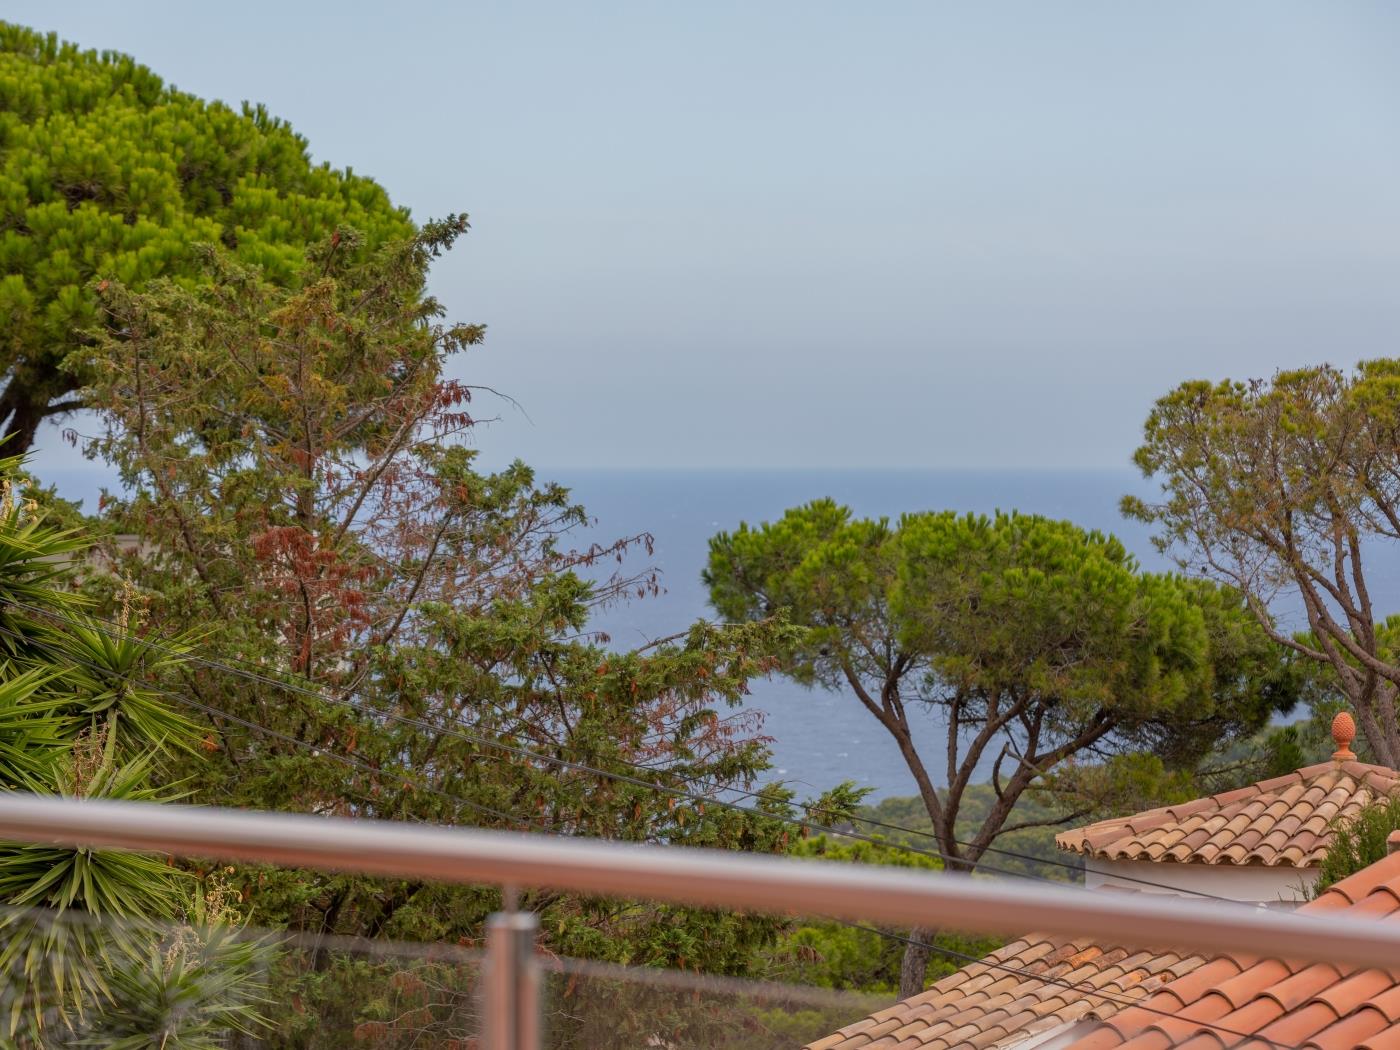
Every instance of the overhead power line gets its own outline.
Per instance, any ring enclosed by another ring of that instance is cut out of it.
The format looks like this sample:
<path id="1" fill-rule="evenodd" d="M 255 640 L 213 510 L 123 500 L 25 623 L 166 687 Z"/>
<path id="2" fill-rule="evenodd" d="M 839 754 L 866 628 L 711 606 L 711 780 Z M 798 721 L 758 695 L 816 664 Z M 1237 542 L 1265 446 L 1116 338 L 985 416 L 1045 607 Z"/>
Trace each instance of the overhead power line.
<path id="1" fill-rule="evenodd" d="M 1090 998 L 1112 1003 L 1124 1008 L 1135 1007 L 1162 1017 L 1176 1017 L 1174 1013 L 1150 1007 L 1141 1002 L 1108 993 L 1085 982 L 1073 982 L 998 962 L 888 930 L 845 920 L 825 919 L 896 942 L 920 947 L 965 964 L 976 963 L 1029 980 L 1054 985 Z M 316 755 L 374 775 L 406 779 L 401 773 L 376 767 L 309 741 L 305 741 L 147 682 L 138 683 L 129 676 L 117 676 L 132 684 L 137 684 L 212 716 L 225 719 L 249 729 L 311 751 Z M 428 785 L 414 785 L 425 791 L 465 807 L 532 830 L 539 830 L 526 819 L 492 807 L 484 806 Z M 1285 1044 L 1204 1021 L 1202 1027 L 1239 1039 L 1251 1038 L 1283 1050 Z M 729 807 L 764 818 L 816 827 L 821 826 L 740 807 Z M 79 663 L 96 672 L 111 674 L 110 670 L 92 662 L 78 659 Z M 0 625 L 0 633 L 21 641 L 26 639 Z M 1049 883 L 1053 880 L 1020 873 L 1006 873 Z M 608 771 L 582 766 L 587 770 L 607 777 Z M 713 800 L 692 796 L 697 803 L 714 804 Z M 268 684 L 282 684 L 269 678 Z M 831 831 L 839 836 L 848 833 Z"/>
<path id="2" fill-rule="evenodd" d="M 390 711 L 375 710 L 348 698 L 332 697 L 313 689 L 196 655 L 186 650 L 144 638 L 141 643 L 190 663 L 298 694 L 328 705 L 349 709 L 371 719 L 383 719 L 427 732 L 451 736 L 467 742 L 559 768 L 600 777 L 661 793 L 701 806 L 710 806 L 836 836 L 854 839 L 908 853 L 956 864 L 958 860 L 943 853 L 806 820 L 744 806 L 720 799 L 703 796 L 627 774 L 535 751 L 475 733 L 458 725 L 444 725 Z M 89 625 L 49 610 L 11 600 L 8 604 L 74 627 L 94 627 L 110 637 L 133 637 L 116 623 L 101 620 Z M 1017 878 L 1037 879 L 1034 875 L 981 863 L 980 869 Z M 189 699 L 148 682 L 142 684 L 178 702 L 187 703 Z"/>
<path id="3" fill-rule="evenodd" d="M 376 766 L 310 741 L 306 741 L 148 682 L 139 682 L 129 676 L 116 675 L 124 682 L 144 688 L 211 716 L 231 722 L 251 731 L 309 751 L 316 757 L 323 757 L 358 771 L 407 783 L 416 789 L 443 799 L 455 805 L 514 824 L 524 830 L 539 831 L 553 829 L 445 791 L 403 771 Z M 111 670 L 91 661 L 66 654 L 68 659 L 96 673 L 111 675 Z M 0 634 L 18 641 L 28 642 L 23 636 L 0 625 Z M 365 802 L 375 802 L 371 797 L 361 796 Z"/>
<path id="4" fill-rule="evenodd" d="M 644 788 L 697 804 L 722 808 L 933 859 L 958 867 L 972 863 L 977 870 L 1013 877 L 1056 882 L 1046 877 L 947 855 L 941 848 L 929 850 L 898 841 L 807 820 L 785 817 L 709 796 L 704 796 L 624 773 L 550 755 L 477 734 L 458 723 L 446 725 L 399 713 L 374 709 L 350 699 L 354 694 L 330 696 L 318 689 L 234 665 L 218 655 L 212 658 L 196 654 L 204 646 L 176 647 L 146 637 L 138 640 L 151 648 L 199 666 L 300 695 L 328 705 L 349 709 L 369 718 L 384 719 L 428 732 L 439 733 L 523 758 Z M 57 612 L 10 599 L 11 606 L 75 627 L 92 627 L 112 637 L 132 637 L 130 631 L 113 621 L 91 616 L 87 624 Z M 822 806 L 807 806 L 807 812 L 822 812 L 938 843 L 937 837 L 930 832 L 833 811 Z M 1244 903 L 1203 891 L 1170 885 L 1139 877 L 1115 874 L 1115 879 L 1162 890 L 1233 904 Z M 1033 863 L 1080 871 L 1079 864 L 1042 858 L 1002 848 L 986 847 L 984 851 Z M 683 774 L 620 760 L 620 764 L 637 771 L 685 778 Z M 712 789 L 762 801 L 766 795 L 736 787 L 717 787 Z M 956 845 L 971 847 L 965 840 L 954 839 Z M 187 698 L 166 693 L 181 703 Z"/>

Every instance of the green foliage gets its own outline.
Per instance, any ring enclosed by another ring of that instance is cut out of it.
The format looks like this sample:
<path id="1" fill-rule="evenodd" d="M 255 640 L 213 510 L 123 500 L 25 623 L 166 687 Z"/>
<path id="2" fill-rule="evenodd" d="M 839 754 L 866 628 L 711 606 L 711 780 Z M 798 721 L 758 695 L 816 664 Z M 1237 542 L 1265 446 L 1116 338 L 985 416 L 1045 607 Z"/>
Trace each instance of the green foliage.
<path id="1" fill-rule="evenodd" d="M 195 799 L 263 809 L 298 810 L 781 853 L 791 837 L 783 819 L 801 816 L 791 793 L 772 788 L 756 802 L 757 816 L 674 797 L 657 787 L 721 796 L 727 787 L 754 788 L 769 759 L 756 718 L 738 708 L 749 682 L 796 633 L 776 620 L 721 627 L 702 624 L 634 652 L 616 652 L 585 632 L 592 608 L 652 585 L 646 577 L 589 579 L 629 543 L 575 550 L 567 535 L 587 518 L 562 487 L 541 483 L 523 463 L 485 474 L 460 439 L 471 427 L 473 390 L 444 371 L 483 338 L 482 326 L 448 322 L 442 305 L 423 294 L 428 266 L 468 230 L 465 217 L 449 217 L 405 241 L 363 251 L 352 231 L 340 230 L 308 250 L 317 278 L 290 289 L 210 246 L 199 253 L 210 280 L 192 287 L 157 279 L 140 291 L 113 280 L 101 294 L 112 324 L 84 360 L 105 429 L 87 450 L 119 468 L 127 491 L 107 500 L 104 528 L 142 537 L 136 549 L 105 548 L 121 574 L 90 579 L 86 590 L 111 617 L 125 600 L 139 606 L 154 633 L 200 632 L 199 649 L 288 685 L 285 689 L 201 663 L 151 673 L 173 692 L 197 695 L 209 716 L 199 748 L 171 759 Z M 334 873 L 246 871 L 243 888 L 258 924 L 342 935 L 472 943 L 500 897 L 495 891 Z M 551 951 L 618 962 L 742 973 L 783 924 L 777 919 L 531 892 L 522 903 L 538 913 Z"/>
<path id="2" fill-rule="evenodd" d="M 1144 475 L 1161 481 L 1157 500 L 1124 499 L 1125 513 L 1158 526 L 1158 547 L 1174 553 L 1183 567 L 1241 590 L 1262 627 L 1301 661 L 1327 673 L 1355 712 L 1359 728 L 1379 761 L 1392 766 L 1400 762 L 1400 653 L 1396 622 L 1372 604 L 1378 594 L 1370 552 L 1377 544 L 1400 539 L 1400 502 L 1394 482 L 1400 462 L 1396 425 L 1400 412 L 1400 362 L 1365 361 L 1350 373 L 1328 365 L 1278 372 L 1268 381 L 1185 382 L 1157 401 L 1144 426 L 1144 442 L 1133 457 Z M 1272 620 L 1268 604 L 1282 590 L 1296 591 L 1309 621 L 1306 635 L 1287 632 Z"/>
<path id="3" fill-rule="evenodd" d="M 69 587 L 76 565 L 84 565 L 84 539 L 49 523 L 30 501 L 16 498 L 17 459 L 0 460 L 0 637 L 6 657 L 0 668 L 0 788 L 84 799 L 152 801 L 173 797 L 160 783 L 168 777 L 174 749 L 191 747 L 195 725 L 171 709 L 155 690 L 132 679 L 139 674 L 172 672 L 177 653 L 160 652 L 127 627 L 98 633 L 80 611 L 84 601 Z M 151 921 L 176 923 L 196 907 L 194 881 L 164 858 L 135 852 L 0 844 L 0 1043 L 26 1047 L 67 1045 L 198 1046 L 184 1020 L 170 1021 L 152 1041 L 131 1043 L 128 1029 L 115 1042 L 83 1043 L 90 1026 L 118 1023 L 108 1009 L 154 1009 L 154 999 L 142 1000 L 138 974 L 152 974 Z M 217 980 L 245 995 L 254 976 L 230 953 Z M 211 1005 L 199 1024 L 227 1028 L 244 1015 Z M 229 934 L 209 927 L 211 938 Z"/>
<path id="4" fill-rule="evenodd" d="M 857 520 L 832 501 L 815 501 L 770 524 L 715 536 L 705 577 L 717 610 L 734 620 L 784 613 L 808 632 L 785 656 L 783 670 L 800 681 L 851 692 L 901 745 L 945 855 L 963 857 L 954 830 L 962 797 L 983 759 L 994 759 L 995 804 L 973 838 L 983 848 L 993 840 L 1019 796 L 1042 774 L 1070 756 L 1148 749 L 1176 767 L 1187 765 L 1221 739 L 1250 732 L 1293 697 L 1292 682 L 1280 670 L 1279 653 L 1250 619 L 1238 594 L 1198 581 L 1141 572 L 1117 540 L 1064 523 L 1015 513 L 988 517 L 935 513 L 905 515 L 899 522 Z M 940 794 L 909 733 L 909 718 L 923 707 L 940 709 L 948 736 L 947 790 Z"/>
<path id="5" fill-rule="evenodd" d="M 748 1050 L 763 1050 L 770 1047 L 774 1050 L 787 1050 L 792 1047 L 819 1041 L 839 1029 L 860 1019 L 867 1014 L 888 1005 L 888 1000 L 873 1000 L 867 1004 L 854 1005 L 845 1001 L 826 1005 L 818 1005 L 807 1008 L 757 1007 L 751 1011 L 752 1025 L 736 1040 L 736 1044 Z"/>
<path id="6" fill-rule="evenodd" d="M 1077 819 L 1083 821 L 1116 817 L 1199 798 L 1203 791 L 1197 768 L 1168 768 L 1159 755 L 1148 752 L 1126 752 L 1090 762 L 1081 762 L 1071 757 L 1055 769 L 1048 771 L 1033 790 L 1033 795 L 1049 803 L 1061 813 L 1076 809 L 1081 815 Z"/>
<path id="7" fill-rule="evenodd" d="M 65 721 L 59 714 L 67 705 L 66 699 L 47 695 L 43 688 L 50 681 L 52 672 L 43 668 L 33 667 L 25 671 L 17 671 L 14 663 L 8 662 L 0 668 L 0 782 L 9 785 L 26 784 L 42 778 L 52 767 L 58 753 L 65 745 Z"/>
<path id="8" fill-rule="evenodd" d="M 91 284 L 107 279 L 138 288 L 161 276 L 188 283 L 201 277 L 191 244 L 217 243 L 279 284 L 296 284 L 302 279 L 305 247 L 343 225 L 358 229 L 370 246 L 405 237 L 412 229 L 405 212 L 392 206 L 380 186 L 361 176 L 312 163 L 306 141 L 260 106 L 236 110 L 177 91 L 129 56 L 88 50 L 0 21 L 0 274 L 0 367 L 11 381 L 0 401 L 0 419 L 11 417 L 12 451 L 23 450 L 41 417 L 73 404 L 54 401 L 80 388 L 87 376 L 63 368 L 64 358 L 85 344 L 83 333 L 101 325 L 102 315 Z"/>
<path id="9" fill-rule="evenodd" d="M 423 959 L 381 961 L 340 957 L 330 965 L 304 970 L 302 986 L 308 988 L 307 1000 L 322 1005 L 313 1014 L 293 1019 L 286 1030 L 286 1045 L 311 1050 L 332 1050 L 353 1041 L 391 1050 L 411 1050 L 416 1047 L 470 1047 L 480 1031 L 480 966 L 475 960 Z M 551 1044 L 558 1045 L 559 1039 L 552 1018 L 545 1022 Z"/>
<path id="10" fill-rule="evenodd" d="M 229 923 L 179 927 L 161 937 L 147 934 L 105 981 L 105 999 L 99 1012 L 72 1034 L 68 1046 L 114 1050 L 225 1050 L 231 1036 L 257 1034 L 264 1025 L 259 999 L 262 973 L 270 961 L 267 945 L 245 938 Z"/>
<path id="11" fill-rule="evenodd" d="M 1267 727 L 1247 741 L 1237 743 L 1212 756 L 1203 763 L 1203 775 L 1210 792 L 1228 790 L 1261 780 L 1284 775 L 1300 768 L 1326 762 L 1337 748 L 1330 729 L 1333 718 L 1346 705 L 1338 700 L 1310 705 L 1310 715 L 1286 725 Z M 1362 762 L 1374 763 L 1364 739 L 1358 737 L 1352 744 Z"/>
<path id="12" fill-rule="evenodd" d="M 146 915 L 169 916 L 175 912 L 179 895 L 177 884 L 183 873 L 150 854 L 35 846 L 4 846 L 0 848 L 0 898 L 9 904 L 25 907 L 40 906 L 61 912 L 76 907 L 91 915 L 124 918 Z M 55 767 L 55 783 L 36 782 L 24 785 L 74 798 L 126 801 L 158 801 L 162 793 L 148 784 L 151 762 L 138 760 L 121 768 L 112 764 L 110 753 L 100 755 L 84 739 L 75 750 L 74 756 Z"/>
<path id="13" fill-rule="evenodd" d="M 792 995 L 784 988 L 698 976 L 678 981 L 595 966 L 571 968 L 549 983 L 545 1020 L 548 1045 L 554 1050 L 593 1050 L 598 1047 L 640 1047 L 649 1046 L 702 1047 L 727 1050 L 782 1050 L 814 1041 L 886 1004 L 888 999 L 831 991 Z"/>
<path id="14" fill-rule="evenodd" d="M 174 708 L 165 696 L 139 683 L 157 680 L 173 672 L 181 663 L 181 655 L 189 650 L 188 642 L 179 637 L 161 640 L 156 648 L 144 639 L 125 632 L 115 632 L 108 625 L 79 614 L 43 624 L 43 636 L 53 657 L 69 666 L 63 679 L 73 714 L 90 729 L 101 725 L 111 735 L 113 750 L 120 757 L 157 753 L 165 749 L 192 749 L 203 735 L 199 725 Z"/>
<path id="15" fill-rule="evenodd" d="M 1007 872 L 1039 879 L 1074 882 L 1080 879 L 1076 864 L 1054 844 L 1054 836 L 1068 821 L 1066 806 L 1053 794 L 1032 790 L 1018 800 L 1006 823 L 1029 825 L 1004 832 L 996 838 L 996 849 L 1023 855 L 1011 856 L 1000 853 L 988 855 L 986 863 L 995 867 L 998 874 Z M 904 843 L 925 850 L 933 848 L 936 840 L 928 838 L 934 827 L 919 796 L 885 798 L 858 811 L 858 815 L 921 833 L 912 835 L 884 829 L 879 830 L 892 842 Z M 997 802 L 993 787 L 986 783 L 969 785 L 960 802 L 956 832 L 961 840 L 970 841 Z M 1063 866 L 1069 860 L 1071 867 Z"/>
<path id="16" fill-rule="evenodd" d="M 991 517 L 932 512 L 861 521 L 831 500 L 816 500 L 772 522 L 714 536 L 704 577 L 714 607 L 729 620 L 759 620 L 781 614 L 806 631 L 782 655 L 782 671 L 800 682 L 850 693 L 893 738 L 913 776 L 940 852 L 955 869 L 972 870 L 1003 831 L 1023 794 L 1068 759 L 1083 755 L 1092 787 L 1122 794 L 1134 778 L 1112 756 L 1146 749 L 1173 768 L 1189 768 L 1214 745 L 1256 730 L 1274 710 L 1291 705 L 1295 687 L 1275 646 L 1248 614 L 1240 594 L 1199 581 L 1142 572 L 1117 539 L 1064 522 L 1013 513 Z M 946 739 L 942 774 L 920 752 L 911 721 L 937 711 Z M 1069 771 L 1057 770 L 1059 790 L 1074 801 L 1044 821 L 1058 824 L 1093 812 L 1105 802 L 1076 793 Z M 974 776 L 985 776 L 989 764 L 993 799 L 976 828 L 959 819 Z M 923 987 L 921 949 L 910 947 L 900 989 L 906 997 Z"/>
<path id="17" fill-rule="evenodd" d="M 1387 855 L 1387 839 L 1390 834 L 1400 829 L 1400 799 L 1390 799 L 1382 803 L 1367 807 L 1353 819 L 1335 823 L 1333 841 L 1323 858 L 1318 879 L 1314 887 L 1315 894 L 1379 861 Z"/>
<path id="18" fill-rule="evenodd" d="M 936 858 L 903 850 L 879 841 L 845 840 L 822 834 L 795 841 L 787 852 L 789 856 L 822 860 L 885 866 L 893 866 L 932 871 L 942 870 L 943 866 Z"/>
<path id="19" fill-rule="evenodd" d="M 885 994 L 898 992 L 904 943 L 877 930 L 830 921 L 799 922 L 767 953 L 769 976 L 782 981 L 833 989 Z M 879 843 L 839 840 L 821 834 L 794 844 L 789 855 L 833 861 L 903 867 L 929 871 L 941 871 L 942 865 L 933 858 Z M 936 947 L 929 969 L 933 981 L 962 967 L 964 957 L 979 958 L 1002 943 L 996 939 L 971 937 L 952 933 L 940 933 L 932 939 Z"/>

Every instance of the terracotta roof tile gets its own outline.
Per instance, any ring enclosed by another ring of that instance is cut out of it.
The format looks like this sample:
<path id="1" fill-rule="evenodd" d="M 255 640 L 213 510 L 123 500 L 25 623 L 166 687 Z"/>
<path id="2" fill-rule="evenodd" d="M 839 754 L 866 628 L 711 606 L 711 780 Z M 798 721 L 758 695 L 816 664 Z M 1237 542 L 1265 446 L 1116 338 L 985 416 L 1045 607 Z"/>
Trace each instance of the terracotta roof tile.
<path id="1" fill-rule="evenodd" d="M 1363 1040 L 1378 1033 L 1387 1026 L 1385 1018 L 1373 1010 L 1363 1010 L 1352 1014 L 1319 1033 L 1305 1045 L 1321 1050 L 1353 1050 Z"/>
<path id="2" fill-rule="evenodd" d="M 1317 994 L 1316 999 L 1327 1004 L 1340 1018 L 1366 1004 L 1384 991 L 1396 986 L 1390 975 L 1377 970 L 1362 970 L 1323 990 Z"/>
<path id="3" fill-rule="evenodd" d="M 1107 1028 L 1103 1028 L 1076 1043 L 1079 1050 L 1112 1050 L 1121 1046 L 1123 1041 L 1115 1030 Z M 816 1050 L 815 1043 L 812 1050 Z M 820 1050 L 826 1050 L 825 1046 Z"/>
<path id="4" fill-rule="evenodd" d="M 1400 972 L 1366 968 L 1343 971 L 1328 965 L 1310 964 L 1294 970 L 1286 960 L 1260 959 L 1229 975 L 1234 960 L 1227 956 L 1200 965 L 1194 972 L 1164 986 L 1145 1006 L 1161 1010 L 1161 1014 L 1140 1006 L 1122 1010 L 1070 1046 L 1069 1050 L 1103 1050 L 1113 1046 L 1168 1045 L 1184 1050 L 1188 1047 L 1229 1046 L 1234 1050 L 1278 1050 L 1278 1046 L 1333 1050 L 1400 1050 Z M 1303 906 L 1302 911 L 1349 910 L 1387 922 L 1400 922 L 1400 853 L 1393 854 L 1327 890 L 1315 901 Z"/>
<path id="5" fill-rule="evenodd" d="M 1046 1030 L 1090 1016 L 1113 1016 L 1125 1003 L 1144 1001 L 1164 985 L 1194 971 L 1205 960 L 1175 952 L 1157 952 L 1030 934 L 932 985 L 928 990 L 867 1017 L 810 1046 L 808 1050 L 889 1050 L 906 1044 L 925 1050 L 941 1047 L 1011 1047 L 1024 1040 L 1030 1030 Z M 1225 960 L 1216 976 L 1238 973 L 1238 966 Z M 1069 990 L 1054 982 L 1070 982 L 1077 986 Z M 1013 973 L 998 967 L 1008 967 L 1024 973 Z M 1172 999 L 1171 1010 L 1181 1005 Z"/>
<path id="6" fill-rule="evenodd" d="M 1167 1034 L 1157 1030 L 1150 1030 L 1122 1044 L 1125 1050 L 1169 1050 L 1173 1046 L 1171 1039 Z"/>
<path id="7" fill-rule="evenodd" d="M 1236 961 L 1228 958 L 1219 958 L 1197 968 L 1188 975 L 1180 978 L 1164 987 L 1160 994 L 1174 998 L 1178 1009 L 1199 998 L 1211 989 L 1221 985 L 1241 972 L 1241 968 Z"/>
<path id="8" fill-rule="evenodd" d="M 1202 1031 L 1201 1024 L 1210 1022 L 1213 1018 L 1203 1018 L 1199 1020 L 1185 1017 L 1164 1017 L 1158 1016 L 1152 1023 L 1149 1030 L 1167 1036 L 1169 1046 L 1178 1046 Z"/>
<path id="9" fill-rule="evenodd" d="M 1392 1022 L 1400 1022 L 1400 981 L 1395 986 L 1375 996 L 1371 1001 L 1371 1005 L 1378 1010 Z"/>
<path id="10" fill-rule="evenodd" d="M 1217 1050 L 1228 1045 L 1222 1038 L 1211 1034 L 1198 1034 L 1179 1046 L 1176 1050 Z"/>
<path id="11" fill-rule="evenodd" d="M 1155 1050 L 1177 1047 L 1277 1050 L 1279 1044 L 1319 1048 L 1365 1045 L 1370 1050 L 1400 1050 L 1400 975 L 1371 970 L 1343 973 L 1332 967 L 1237 955 L 1212 959 L 1032 934 L 937 982 L 927 991 L 867 1017 L 818 1042 L 808 1050 L 889 1050 L 893 1048 L 1012 1047 L 1030 1037 L 1090 1017 L 1101 1023 L 1073 1044 L 1073 1050 L 1108 1050 L 1119 1046 Z M 1096 824 L 1056 837 L 1062 848 L 1102 858 L 1305 867 L 1316 865 L 1331 840 L 1333 824 L 1400 790 L 1400 772 L 1353 761 L 1331 761 L 1238 790 Z M 1390 921 L 1400 921 L 1400 857 L 1399 853 L 1331 888 L 1304 908 L 1313 911 L 1349 910 Z"/>
<path id="12" fill-rule="evenodd" d="M 1317 993 L 1340 979 L 1340 974 L 1334 967 L 1323 965 L 1312 965 L 1302 969 L 1277 984 L 1265 989 L 1262 993 L 1276 1001 L 1286 1010 L 1292 1010 L 1311 1000 Z"/>
<path id="13" fill-rule="evenodd" d="M 1286 1013 L 1278 1003 L 1267 997 L 1259 997 L 1233 1011 L 1215 1018 L 1207 1018 L 1211 1025 L 1219 1027 L 1203 1028 L 1203 1033 L 1219 1037 L 1225 1037 L 1227 1033 L 1219 1029 L 1225 1029 L 1232 1033 L 1250 1033 L 1257 1032 L 1280 1019 Z"/>
<path id="14" fill-rule="evenodd" d="M 1400 1025 L 1391 1025 L 1390 1027 L 1358 1044 L 1358 1050 L 1400 1050 Z"/>
<path id="15" fill-rule="evenodd" d="M 1107 860 L 1140 860 L 1185 863 L 1313 867 L 1319 863 L 1329 844 L 1336 821 L 1351 819 L 1366 806 L 1400 791 L 1400 773 L 1385 767 L 1335 760 L 1304 768 L 1284 776 L 1206 798 L 1100 822 L 1056 836 L 1061 849 Z"/>
<path id="16" fill-rule="evenodd" d="M 1204 997 L 1219 997 L 1226 1000 L 1230 1009 L 1238 1009 L 1248 1002 L 1256 998 L 1261 988 L 1284 980 L 1291 976 L 1291 972 L 1283 962 L 1276 960 L 1266 960 L 1255 966 L 1248 968 L 1234 977 L 1205 991 Z"/>

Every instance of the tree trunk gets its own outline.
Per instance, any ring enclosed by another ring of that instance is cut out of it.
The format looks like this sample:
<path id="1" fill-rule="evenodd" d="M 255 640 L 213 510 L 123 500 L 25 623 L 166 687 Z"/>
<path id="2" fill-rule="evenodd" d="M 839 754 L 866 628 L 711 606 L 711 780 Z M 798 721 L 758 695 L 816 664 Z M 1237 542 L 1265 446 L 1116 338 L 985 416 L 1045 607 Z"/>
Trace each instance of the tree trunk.
<path id="1" fill-rule="evenodd" d="M 3 442 L 0 446 L 0 453 L 6 456 L 20 455 L 30 450 L 34 443 L 38 428 L 44 417 L 43 406 L 21 397 L 10 415 Z"/>
<path id="2" fill-rule="evenodd" d="M 0 422 L 5 424 L 4 440 L 0 445 L 0 455 L 11 456 L 22 454 L 32 449 L 39 425 L 50 415 L 60 415 L 83 407 L 81 400 L 57 401 L 78 388 L 76 379 L 62 375 L 55 370 L 42 382 L 35 383 L 13 375 L 0 396 Z"/>
<path id="3" fill-rule="evenodd" d="M 1400 740 L 1383 718 L 1386 704 L 1393 709 L 1395 702 L 1395 690 L 1384 683 L 1366 695 L 1352 695 L 1348 696 L 1361 732 L 1371 750 L 1371 756 L 1377 763 L 1394 768 L 1400 755 Z"/>
<path id="4" fill-rule="evenodd" d="M 927 967 L 931 953 L 930 945 L 937 932 L 931 928 L 915 928 L 910 931 L 910 938 L 917 943 L 907 944 L 903 957 L 900 976 L 899 999 L 903 1000 L 920 993 L 924 990 Z"/>
<path id="5" fill-rule="evenodd" d="M 914 943 L 906 945 L 901 964 L 899 998 L 903 1000 L 924 991 L 927 967 L 932 954 L 932 944 L 938 932 L 931 928 L 919 927 L 910 930 L 909 937 Z M 973 847 L 971 856 L 958 856 L 955 851 L 957 844 L 948 825 L 935 823 L 935 827 L 939 829 L 938 841 L 944 860 L 944 871 L 970 873 L 975 869 L 984 847 Z M 943 815 L 945 819 L 950 815 L 945 811 Z"/>

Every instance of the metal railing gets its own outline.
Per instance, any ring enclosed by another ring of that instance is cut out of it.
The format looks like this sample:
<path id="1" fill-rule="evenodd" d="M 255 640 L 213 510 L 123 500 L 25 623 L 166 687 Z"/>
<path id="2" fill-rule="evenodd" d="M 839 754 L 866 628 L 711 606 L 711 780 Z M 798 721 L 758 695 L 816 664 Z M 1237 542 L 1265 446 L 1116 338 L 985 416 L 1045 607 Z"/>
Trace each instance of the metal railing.
<path id="1" fill-rule="evenodd" d="M 1349 917 L 1288 914 L 1265 909 L 1044 886 L 1007 886 L 958 874 L 922 872 L 686 848 L 574 839 L 506 832 L 173 805 L 73 800 L 0 793 L 0 839 L 74 847 L 115 848 L 460 883 L 502 885 L 508 909 L 518 887 L 529 887 L 756 912 L 810 915 L 1019 936 L 1029 932 L 1192 951 L 1267 954 L 1303 961 L 1390 968 L 1400 959 L 1400 924 L 1368 922 Z M 482 1001 L 486 1050 L 538 1050 L 540 973 L 534 958 L 535 919 L 509 909 L 489 921 Z"/>

